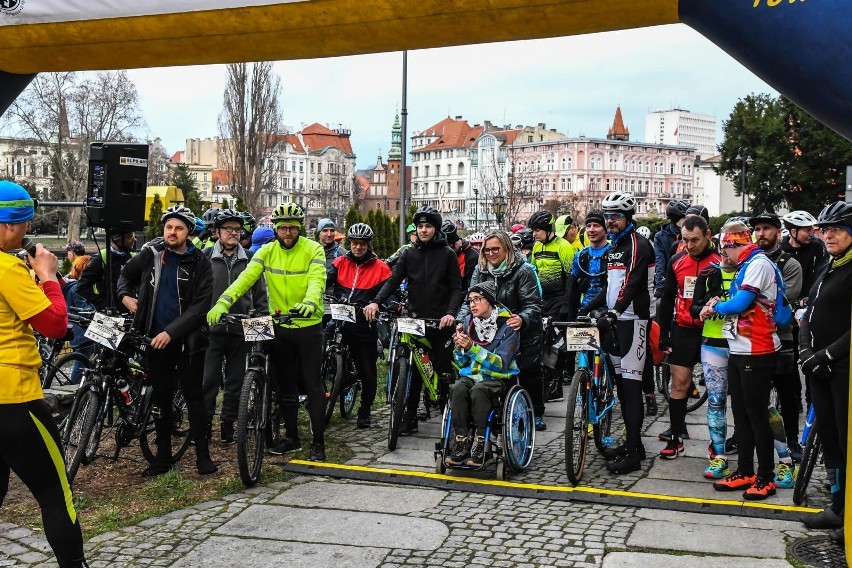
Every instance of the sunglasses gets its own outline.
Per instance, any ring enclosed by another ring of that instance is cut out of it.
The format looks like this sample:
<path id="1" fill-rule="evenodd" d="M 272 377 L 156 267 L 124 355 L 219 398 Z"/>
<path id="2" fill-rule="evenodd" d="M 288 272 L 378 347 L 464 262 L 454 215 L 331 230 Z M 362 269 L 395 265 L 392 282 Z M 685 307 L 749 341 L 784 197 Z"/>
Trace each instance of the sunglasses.
<path id="1" fill-rule="evenodd" d="M 610 221 L 615 221 L 623 219 L 625 217 L 623 213 L 605 213 L 604 216 L 605 220 Z"/>

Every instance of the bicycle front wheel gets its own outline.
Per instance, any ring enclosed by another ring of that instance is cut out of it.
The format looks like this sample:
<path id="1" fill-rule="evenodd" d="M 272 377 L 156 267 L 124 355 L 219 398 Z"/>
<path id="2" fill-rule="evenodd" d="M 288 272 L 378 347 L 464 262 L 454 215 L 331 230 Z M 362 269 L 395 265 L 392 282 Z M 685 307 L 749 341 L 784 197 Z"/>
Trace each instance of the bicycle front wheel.
<path id="1" fill-rule="evenodd" d="M 793 502 L 797 505 L 801 505 L 805 500 L 807 490 L 813 471 L 818 460 L 821 444 L 816 432 L 815 421 L 808 435 L 803 453 L 803 457 L 796 478 L 793 491 Z"/>
<path id="2" fill-rule="evenodd" d="M 391 413 L 389 422 L 388 439 L 388 449 L 392 451 L 396 449 L 399 435 L 407 401 L 410 381 L 411 381 L 408 354 L 400 353 L 397 359 L 397 371 L 394 382 L 392 394 Z"/>
<path id="3" fill-rule="evenodd" d="M 69 353 L 59 357 L 52 361 L 42 361 L 42 388 L 47 389 L 64 386 L 72 385 L 72 373 L 75 363 L 79 363 L 80 369 L 80 376 L 82 377 L 86 370 L 91 368 L 91 362 L 89 358 L 80 353 Z"/>
<path id="4" fill-rule="evenodd" d="M 264 377 L 258 371 L 248 371 L 245 377 L 240 398 L 236 431 L 237 461 L 241 479 L 247 487 L 252 487 L 258 483 L 261 473 L 265 440 L 265 411 L 269 402 L 265 400 Z"/>
<path id="5" fill-rule="evenodd" d="M 172 448 L 173 462 L 176 463 L 183 455 L 189 447 L 191 440 L 187 406 L 181 390 L 177 388 L 172 400 L 171 434 L 172 442 L 178 442 Z M 140 447 L 144 458 L 153 465 L 156 453 L 156 421 L 162 419 L 162 411 L 151 403 L 151 407 L 145 427 L 140 438 Z M 153 386 L 146 395 L 153 396 Z"/>
<path id="6" fill-rule="evenodd" d="M 343 361 L 342 356 L 338 353 L 328 353 L 323 363 L 323 383 L 325 387 L 326 402 L 325 415 L 325 419 L 326 425 L 330 424 L 334 409 L 341 395 L 343 376 Z"/>
<path id="7" fill-rule="evenodd" d="M 101 407 L 101 398 L 98 393 L 90 388 L 78 392 L 63 435 L 64 456 L 66 471 L 69 484 L 73 482 L 80 464 L 84 457 L 96 421 L 100 413 Z"/>
<path id="8" fill-rule="evenodd" d="M 565 463 L 567 476 L 572 484 L 576 486 L 579 482 L 584 469 L 588 440 L 588 394 L 587 387 L 589 374 L 587 369 L 582 368 L 577 370 L 573 378 L 568 392 L 565 431 Z"/>

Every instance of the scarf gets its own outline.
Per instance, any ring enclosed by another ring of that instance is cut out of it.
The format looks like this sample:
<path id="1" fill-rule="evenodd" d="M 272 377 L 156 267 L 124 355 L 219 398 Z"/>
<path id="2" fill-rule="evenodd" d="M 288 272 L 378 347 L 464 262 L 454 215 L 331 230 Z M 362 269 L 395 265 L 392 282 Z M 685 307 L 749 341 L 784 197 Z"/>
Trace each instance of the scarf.
<path id="1" fill-rule="evenodd" d="M 831 268 L 837 268 L 842 266 L 852 261 L 852 248 L 849 248 L 843 255 L 838 257 L 834 257 L 831 264 Z"/>
<path id="2" fill-rule="evenodd" d="M 489 317 L 485 318 L 472 317 L 472 320 L 476 334 L 477 339 L 482 343 L 486 344 L 490 344 L 496 335 L 498 328 L 497 322 L 498 310 L 496 306 L 494 306 Z"/>
<path id="3" fill-rule="evenodd" d="M 498 266 L 494 267 L 489 264 L 488 270 L 490 274 L 496 277 L 500 277 L 504 275 L 508 269 L 507 262 L 505 258 Z"/>

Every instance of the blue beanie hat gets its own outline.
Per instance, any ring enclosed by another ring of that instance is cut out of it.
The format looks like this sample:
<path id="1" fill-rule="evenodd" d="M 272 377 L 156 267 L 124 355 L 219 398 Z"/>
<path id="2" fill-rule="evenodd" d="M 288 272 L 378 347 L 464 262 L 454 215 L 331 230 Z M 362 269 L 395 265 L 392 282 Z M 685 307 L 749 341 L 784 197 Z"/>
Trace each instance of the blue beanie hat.
<path id="1" fill-rule="evenodd" d="M 252 239 L 252 244 L 250 248 L 250 252 L 255 252 L 263 245 L 275 239 L 274 231 L 267 227 L 259 227 L 253 232 Z"/>
<path id="2" fill-rule="evenodd" d="M 325 228 L 329 228 L 336 229 L 334 221 L 328 218 L 323 218 L 318 221 L 316 232 L 319 233 Z"/>
<path id="3" fill-rule="evenodd" d="M 34 216 L 35 203 L 25 189 L 21 186 L 15 183 L 8 181 L 0 181 L 0 223 L 18 224 L 30 221 Z"/>

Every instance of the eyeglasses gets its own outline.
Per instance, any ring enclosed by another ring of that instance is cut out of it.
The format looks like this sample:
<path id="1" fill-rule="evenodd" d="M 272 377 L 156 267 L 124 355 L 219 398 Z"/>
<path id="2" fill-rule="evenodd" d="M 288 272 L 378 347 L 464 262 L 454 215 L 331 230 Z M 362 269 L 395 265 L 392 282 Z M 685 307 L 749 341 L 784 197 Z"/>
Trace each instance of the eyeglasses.
<path id="1" fill-rule="evenodd" d="M 220 227 L 219 229 L 226 232 L 226 233 L 233 234 L 239 233 L 241 231 L 241 227 Z"/>
<path id="2" fill-rule="evenodd" d="M 829 234 L 830 235 L 836 235 L 842 232 L 846 231 L 846 227 L 836 225 L 834 226 L 820 227 L 816 229 L 823 235 Z"/>
<path id="3" fill-rule="evenodd" d="M 300 229 L 300 227 L 296 226 L 286 226 L 282 225 L 277 228 L 276 231 L 279 232 L 297 233 Z"/>
<path id="4" fill-rule="evenodd" d="M 468 299 L 468 303 L 471 304 L 478 304 L 483 301 L 485 301 L 485 297 L 479 296 L 475 297 L 469 297 Z"/>
<path id="5" fill-rule="evenodd" d="M 502 247 L 497 246 L 499 247 L 493 247 L 485 248 L 481 249 L 484 254 L 488 255 L 492 255 L 497 254 L 502 251 Z"/>
<path id="6" fill-rule="evenodd" d="M 604 216 L 605 220 L 610 221 L 615 221 L 623 219 L 625 217 L 623 213 L 619 213 L 618 212 L 614 213 L 605 213 Z"/>

